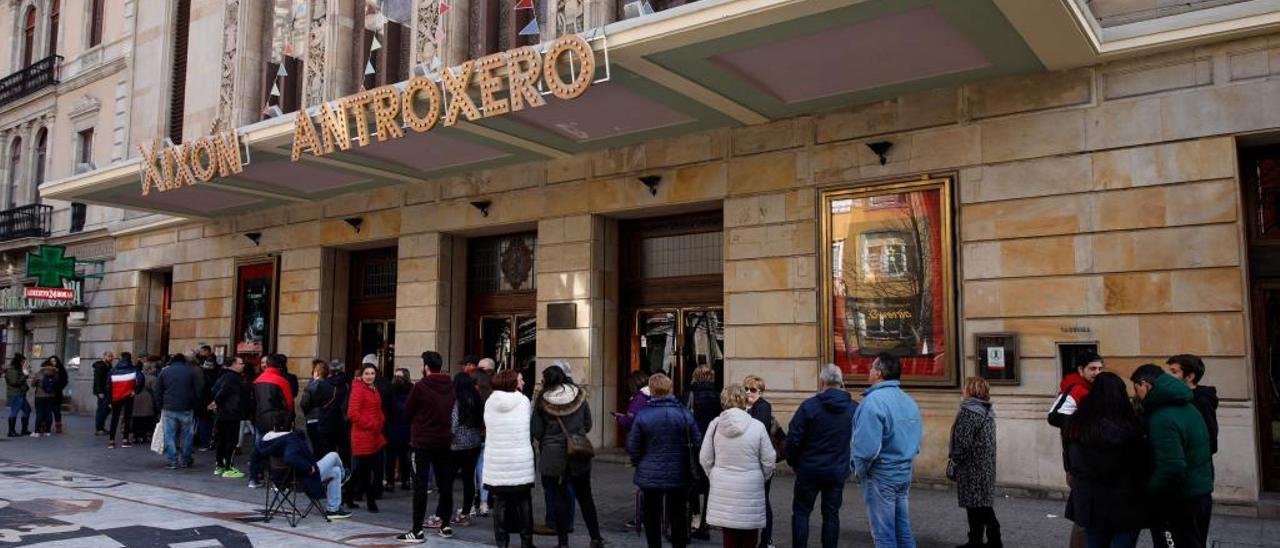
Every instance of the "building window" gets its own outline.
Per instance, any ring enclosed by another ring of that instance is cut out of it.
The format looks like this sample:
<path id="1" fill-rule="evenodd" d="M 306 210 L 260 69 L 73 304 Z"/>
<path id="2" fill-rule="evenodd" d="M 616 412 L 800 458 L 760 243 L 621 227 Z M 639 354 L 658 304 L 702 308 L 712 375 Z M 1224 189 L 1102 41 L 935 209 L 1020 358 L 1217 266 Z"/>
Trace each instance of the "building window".
<path id="1" fill-rule="evenodd" d="M 42 128 L 37 134 L 34 160 L 34 171 L 33 186 L 37 187 L 45 181 L 45 173 L 47 157 L 48 132 L 48 128 Z M 33 192 L 32 196 L 38 198 L 38 190 Z"/>
<path id="2" fill-rule="evenodd" d="M 642 239 L 640 247 L 641 273 L 642 278 L 667 278 L 715 274 L 723 272 L 723 231 L 714 231 L 654 237 Z"/>
<path id="3" fill-rule="evenodd" d="M 468 277 L 469 291 L 474 294 L 495 294 L 522 291 L 530 291 L 536 289 L 536 234 L 525 234 L 473 239 L 469 242 Z"/>
<path id="4" fill-rule="evenodd" d="M 89 30 L 88 34 L 89 38 L 89 47 L 93 47 L 98 45 L 102 42 L 103 34 L 104 4 L 105 0 L 90 0 L 90 5 Z"/>
<path id="5" fill-rule="evenodd" d="M 168 128 L 168 134 L 171 141 L 176 144 L 182 142 L 185 105 L 185 92 L 190 13 L 190 0 L 177 0 L 177 9 L 174 20 L 173 49 L 171 72 L 170 105 Z"/>
<path id="6" fill-rule="evenodd" d="M 283 59 L 284 69 L 284 75 L 280 72 L 281 65 L 277 63 L 268 63 L 266 72 L 267 108 L 264 112 L 264 118 L 294 112 L 300 109 L 302 104 L 302 76 L 304 64 L 301 59 L 286 55 Z M 275 112 L 272 107 L 278 108 L 280 112 Z"/>
<path id="7" fill-rule="evenodd" d="M 77 202 L 73 202 L 71 205 L 71 213 L 70 232 L 74 233 L 83 231 L 86 220 L 87 208 L 86 204 Z"/>
<path id="8" fill-rule="evenodd" d="M 58 34 L 60 19 L 60 0 L 53 0 L 50 7 L 49 22 L 48 56 L 56 55 L 57 51 Z"/>
<path id="9" fill-rule="evenodd" d="M 10 144 L 9 159 L 9 166 L 6 197 L 6 209 L 16 207 L 17 203 L 17 196 L 19 173 L 21 162 L 21 138 L 17 138 Z"/>
<path id="10" fill-rule="evenodd" d="M 26 67 L 32 64 L 34 56 L 35 37 L 37 16 L 37 10 L 33 7 L 29 7 L 26 12 L 22 36 L 22 67 Z"/>
<path id="11" fill-rule="evenodd" d="M 78 132 L 76 139 L 76 163 L 74 171 L 77 174 L 94 170 L 93 154 L 94 128 L 88 128 Z"/>

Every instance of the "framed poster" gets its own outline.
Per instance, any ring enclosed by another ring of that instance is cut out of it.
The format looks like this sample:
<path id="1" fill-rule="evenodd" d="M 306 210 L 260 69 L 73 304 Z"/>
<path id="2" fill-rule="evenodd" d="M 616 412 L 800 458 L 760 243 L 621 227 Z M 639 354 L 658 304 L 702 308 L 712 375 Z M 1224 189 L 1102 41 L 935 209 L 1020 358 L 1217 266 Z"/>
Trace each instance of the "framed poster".
<path id="1" fill-rule="evenodd" d="M 903 365 L 902 384 L 918 386 L 954 386 L 956 382 L 954 295 L 951 200 L 952 180 L 948 177 L 824 191 L 820 201 L 823 239 L 822 276 L 824 358 L 842 368 L 848 384 L 865 385 L 872 362 L 883 352 L 899 357 Z"/>
<path id="2" fill-rule="evenodd" d="M 1020 370 L 1018 346 L 1018 336 L 1013 333 L 975 333 L 975 355 L 977 367 L 977 375 L 994 385 L 999 384 L 1013 385 L 1020 384 Z"/>
<path id="3" fill-rule="evenodd" d="M 236 267 L 236 295 L 232 346 L 235 355 L 244 359 L 247 365 L 258 366 L 263 356 L 274 351 L 277 293 L 278 257 L 272 256 L 238 261 Z"/>

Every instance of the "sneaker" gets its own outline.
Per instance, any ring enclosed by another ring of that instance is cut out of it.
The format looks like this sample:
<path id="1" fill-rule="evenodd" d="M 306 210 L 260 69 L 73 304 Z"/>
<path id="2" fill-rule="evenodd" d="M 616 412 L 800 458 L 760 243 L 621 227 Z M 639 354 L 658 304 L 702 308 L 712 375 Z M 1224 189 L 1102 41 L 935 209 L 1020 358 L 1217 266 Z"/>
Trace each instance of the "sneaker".
<path id="1" fill-rule="evenodd" d="M 110 441 L 112 442 L 108 442 L 107 447 L 109 449 L 114 449 L 115 445 L 114 441 Z M 40 435 L 36 434 L 32 434 L 33 437 L 37 437 Z"/>
<path id="2" fill-rule="evenodd" d="M 215 476 L 222 476 L 227 470 L 227 469 L 220 466 L 216 466 L 213 472 L 214 477 Z"/>
<path id="3" fill-rule="evenodd" d="M 326 518 L 333 519 L 346 519 L 351 517 L 353 515 L 348 511 L 341 508 L 335 511 L 326 511 L 324 515 Z"/>
<path id="4" fill-rule="evenodd" d="M 175 463 L 171 462 L 166 465 L 166 469 L 170 470 L 174 470 L 178 469 L 178 465 Z"/>
<path id="5" fill-rule="evenodd" d="M 129 448 L 132 447 L 132 443 L 128 440 L 126 439 L 121 443 L 121 447 L 125 448 Z M 47 436 L 50 434 L 44 434 Z"/>
<path id="6" fill-rule="evenodd" d="M 422 530 L 418 530 L 414 531 L 410 531 L 399 535 L 395 537 L 397 541 L 404 543 L 424 543 L 426 539 L 425 532 Z"/>
<path id="7" fill-rule="evenodd" d="M 453 520 L 453 524 L 460 527 L 468 527 L 473 524 L 470 515 L 465 513 L 460 512 L 457 517 Z"/>
<path id="8" fill-rule="evenodd" d="M 253 489 L 257 489 L 262 487 L 261 483 L 251 480 L 248 484 L 248 488 Z"/>
<path id="9" fill-rule="evenodd" d="M 245 477 L 246 474 L 234 467 L 232 467 L 225 470 L 221 477 L 225 478 L 234 479 L 240 479 Z"/>
<path id="10" fill-rule="evenodd" d="M 448 526 L 444 526 L 438 531 L 438 535 L 443 538 L 453 538 L 453 532 L 452 528 Z"/>
<path id="11" fill-rule="evenodd" d="M 483 517 L 487 517 L 490 513 L 490 509 L 488 504 L 482 501 L 479 506 L 479 510 L 478 512 L 479 516 Z"/>
<path id="12" fill-rule="evenodd" d="M 440 528 L 443 523 L 441 519 L 437 516 L 429 516 L 426 520 L 426 528 Z"/>

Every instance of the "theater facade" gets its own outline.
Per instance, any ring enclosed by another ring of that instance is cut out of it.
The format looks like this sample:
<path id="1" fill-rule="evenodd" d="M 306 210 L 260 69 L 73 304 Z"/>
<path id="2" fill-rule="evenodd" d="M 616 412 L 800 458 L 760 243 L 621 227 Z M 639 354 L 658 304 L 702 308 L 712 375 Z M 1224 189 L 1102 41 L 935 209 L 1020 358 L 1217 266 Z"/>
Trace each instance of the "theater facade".
<path id="1" fill-rule="evenodd" d="M 153 220 L 116 231 L 103 278 L 86 281 L 82 352 L 190 348 L 202 341 L 250 360 L 281 351 L 304 379 L 314 357 L 358 362 L 372 353 L 385 371 L 404 367 L 419 376 L 421 351 L 438 350 L 452 363 L 472 353 L 530 373 L 561 359 L 590 391 L 596 442 L 613 447 L 621 440 L 607 413 L 625 408 L 631 371 L 669 372 L 682 391 L 696 366 L 712 367 L 723 384 L 759 374 L 782 421 L 815 390 L 818 367 L 835 362 L 857 395 L 875 355 L 885 351 L 903 357 L 905 384 L 927 421 L 917 478 L 941 482 L 962 380 L 975 374 L 991 380 L 999 430 L 998 483 L 1032 493 L 1065 491 L 1058 434 L 1043 418 L 1075 353 L 1095 349 L 1118 374 L 1181 352 L 1201 355 L 1221 399 L 1215 496 L 1226 509 L 1252 514 L 1265 493 L 1280 489 L 1280 254 L 1280 24 L 1259 2 L 1189 2 L 1187 11 L 1131 10 L 1120 2 L 1060 0 L 711 0 L 635 5 L 594 0 L 486 12 L 480 3 L 411 2 L 408 13 L 379 12 L 363 2 L 270 2 L 290 9 L 262 12 L 245 2 L 192 12 L 180 139 L 131 130 L 131 159 L 40 186 L 42 197 L 154 212 Z"/>

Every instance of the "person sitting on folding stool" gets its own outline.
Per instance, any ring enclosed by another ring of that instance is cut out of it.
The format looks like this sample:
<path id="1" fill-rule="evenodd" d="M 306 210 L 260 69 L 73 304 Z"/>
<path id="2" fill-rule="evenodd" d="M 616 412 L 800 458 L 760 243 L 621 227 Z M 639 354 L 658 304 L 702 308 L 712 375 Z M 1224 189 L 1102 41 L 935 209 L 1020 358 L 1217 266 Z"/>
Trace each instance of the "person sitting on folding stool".
<path id="1" fill-rule="evenodd" d="M 281 413 L 276 419 L 271 432 L 264 435 L 252 457 L 260 465 L 269 465 L 270 458 L 280 458 L 296 476 L 303 492 L 313 500 L 324 500 L 325 517 L 332 519 L 347 519 L 352 515 L 341 507 L 341 494 L 345 474 L 338 453 L 331 451 L 318 460 L 314 458 L 303 435 L 293 430 L 293 417 Z"/>

